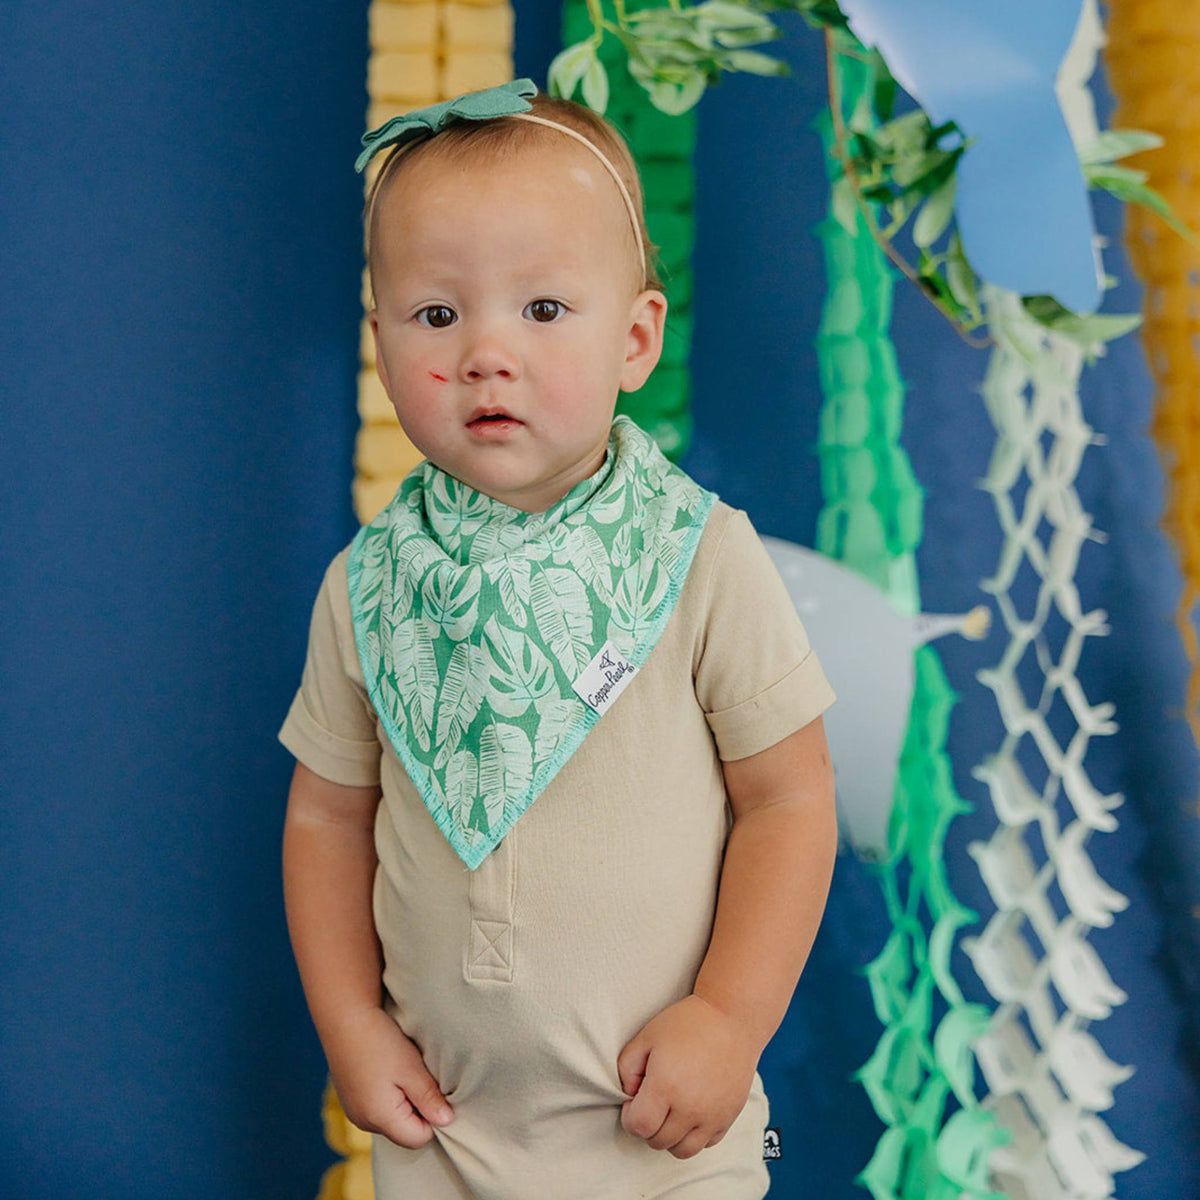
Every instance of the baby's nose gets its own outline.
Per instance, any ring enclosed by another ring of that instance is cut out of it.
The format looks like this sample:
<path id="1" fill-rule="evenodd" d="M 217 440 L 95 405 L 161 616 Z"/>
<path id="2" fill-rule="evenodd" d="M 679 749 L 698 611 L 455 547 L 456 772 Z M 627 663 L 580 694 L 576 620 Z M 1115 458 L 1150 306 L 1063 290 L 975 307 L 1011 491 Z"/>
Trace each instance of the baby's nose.
<path id="1" fill-rule="evenodd" d="M 518 359 L 503 339 L 493 334 L 484 334 L 473 339 L 467 348 L 460 365 L 460 376 L 464 381 L 475 382 L 496 377 L 514 380 L 519 374 Z"/>

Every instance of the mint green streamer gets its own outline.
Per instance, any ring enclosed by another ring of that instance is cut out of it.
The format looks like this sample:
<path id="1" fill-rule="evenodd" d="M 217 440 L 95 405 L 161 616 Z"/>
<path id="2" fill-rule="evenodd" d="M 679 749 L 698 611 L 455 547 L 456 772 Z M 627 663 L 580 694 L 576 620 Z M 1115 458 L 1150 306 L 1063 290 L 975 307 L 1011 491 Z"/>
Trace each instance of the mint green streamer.
<path id="1" fill-rule="evenodd" d="M 990 1020 L 987 1009 L 966 1003 L 951 970 L 950 956 L 958 929 L 979 919 L 953 896 L 944 865 L 944 841 L 950 821 L 971 808 L 956 793 L 944 748 L 950 711 L 956 701 L 935 650 L 926 645 L 915 653 L 915 687 L 889 828 L 889 860 L 879 871 L 892 929 L 880 954 L 865 970 L 874 1006 L 884 1031 L 869 1061 L 856 1073 L 886 1129 L 858 1180 L 878 1200 L 961 1200 L 987 1197 L 988 1158 L 1005 1136 L 975 1098 L 973 1043 Z M 881 589 L 900 612 L 915 613 L 921 609 L 914 554 L 923 534 L 923 495 L 900 442 L 904 389 L 889 333 L 893 288 L 893 273 L 859 213 L 854 237 L 831 216 L 816 227 L 825 252 L 829 288 L 816 341 L 823 398 L 818 441 L 824 504 L 817 523 L 817 549 L 850 566 Z M 871 85 L 867 63 L 838 54 L 838 91 L 850 112 Z M 843 173 L 832 147 L 832 122 L 827 111 L 819 123 L 832 183 Z"/>
<path id="2" fill-rule="evenodd" d="M 598 54 L 608 76 L 610 92 L 606 116 L 626 138 L 642 178 L 648 235 L 659 250 L 669 308 L 662 358 L 644 386 L 635 393 L 621 393 L 616 412 L 629 416 L 652 436 L 669 459 L 676 462 L 686 451 L 691 435 L 689 359 L 692 339 L 692 253 L 695 237 L 693 208 L 696 119 L 694 112 L 671 117 L 654 108 L 644 91 L 629 75 L 625 50 L 617 39 L 606 38 Z M 563 45 L 572 45 L 589 37 L 593 31 L 585 0 L 567 0 L 563 12 Z M 655 6 L 654 0 L 636 0 L 625 5 L 628 12 Z"/>

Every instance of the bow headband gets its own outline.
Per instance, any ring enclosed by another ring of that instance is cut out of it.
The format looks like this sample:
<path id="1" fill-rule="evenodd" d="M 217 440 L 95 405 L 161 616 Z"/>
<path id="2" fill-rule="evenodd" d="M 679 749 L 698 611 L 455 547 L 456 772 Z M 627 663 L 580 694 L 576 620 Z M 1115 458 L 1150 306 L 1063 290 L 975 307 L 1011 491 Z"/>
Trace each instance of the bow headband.
<path id="1" fill-rule="evenodd" d="M 457 120 L 486 120 L 498 117 L 510 117 L 536 123 L 563 132 L 583 145 L 596 156 L 618 187 L 645 263 L 645 248 L 642 241 L 636 207 L 625 184 L 613 164 L 592 141 L 566 125 L 531 114 L 528 99 L 537 95 L 538 89 L 532 80 L 525 78 L 491 88 L 470 93 L 395 117 L 362 136 L 363 149 L 356 160 L 355 169 L 360 173 L 375 154 L 388 147 L 398 147 L 435 135 Z"/>

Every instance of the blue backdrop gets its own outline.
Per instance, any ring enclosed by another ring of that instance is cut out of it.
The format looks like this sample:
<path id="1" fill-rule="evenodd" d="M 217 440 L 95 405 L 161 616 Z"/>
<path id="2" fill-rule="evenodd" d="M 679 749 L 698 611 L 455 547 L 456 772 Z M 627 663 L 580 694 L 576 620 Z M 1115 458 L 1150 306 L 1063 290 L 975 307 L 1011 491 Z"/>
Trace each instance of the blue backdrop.
<path id="1" fill-rule="evenodd" d="M 0 870 L 0 1195 L 29 1199 L 307 1198 L 332 1156 L 320 1139 L 319 1100 L 325 1072 L 286 942 L 279 882 L 279 836 L 291 760 L 274 739 L 300 672 L 310 606 L 325 565 L 355 530 L 349 499 L 357 351 L 360 187 L 350 168 L 365 106 L 366 6 L 329 0 L 265 0 L 252 6 L 130 0 L 118 6 L 25 1 L 0 10 L 0 162 L 1 513 L 0 729 L 4 796 Z M 1110 542 L 1086 548 L 1080 570 L 1084 605 L 1109 610 L 1114 636 L 1090 642 L 1080 672 L 1089 697 L 1115 699 L 1123 729 L 1088 758 L 1100 787 L 1127 793 L 1120 831 L 1088 844 L 1102 876 L 1132 897 L 1131 909 L 1093 939 L 1131 1000 L 1096 1031 L 1111 1058 L 1139 1066 L 1107 1117 L 1116 1135 L 1149 1156 L 1118 1184 L 1124 1200 L 1200 1196 L 1196 1041 L 1197 883 L 1200 865 L 1196 756 L 1180 719 L 1184 670 L 1171 615 L 1180 580 L 1157 526 L 1162 484 L 1146 431 L 1151 393 L 1135 338 L 1087 375 L 1087 415 L 1109 441 L 1088 453 L 1080 492 Z M 699 156 L 693 473 L 771 533 L 811 545 L 819 495 L 813 453 L 818 399 L 812 338 L 825 285 L 815 236 L 826 190 L 811 121 L 824 103 L 820 40 L 787 20 L 790 80 L 730 79 L 702 102 Z M 878 888 L 868 868 L 843 858 L 823 930 L 790 1016 L 763 1064 L 784 1146 L 773 1196 L 848 1198 L 881 1130 L 852 1074 L 879 1036 L 860 971 L 887 935 Z M 992 438 L 976 389 L 985 360 L 955 340 L 918 296 L 900 290 L 894 330 L 909 388 L 905 443 L 927 492 L 927 534 L 918 558 L 927 609 L 958 612 L 975 604 L 1000 547 L 989 498 L 978 489 Z M 994 705 L 972 676 L 999 656 L 999 631 L 983 644 L 943 643 L 947 673 L 962 694 L 949 743 L 962 795 L 985 800 L 969 771 L 999 737 Z M 517 72 L 541 80 L 557 44 L 558 3 L 518 2 Z M 983 811 L 952 827 L 955 890 L 986 914 L 990 907 L 963 847 L 991 829 Z M 1129 285 L 1108 302 L 1117 311 L 1139 304 Z M 1101 227 L 1115 239 L 1117 212 L 1101 205 Z M 1113 250 L 1108 269 L 1129 276 Z"/>

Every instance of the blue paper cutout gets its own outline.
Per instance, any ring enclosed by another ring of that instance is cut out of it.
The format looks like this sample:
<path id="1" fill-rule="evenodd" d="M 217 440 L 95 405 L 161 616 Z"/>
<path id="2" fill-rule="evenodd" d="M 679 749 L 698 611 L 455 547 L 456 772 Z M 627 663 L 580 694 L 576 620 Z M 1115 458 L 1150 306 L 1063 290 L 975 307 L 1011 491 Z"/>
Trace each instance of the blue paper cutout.
<path id="1" fill-rule="evenodd" d="M 1102 278 L 1086 184 L 1055 89 L 1055 79 L 1079 21 L 1083 0 L 1009 0 L 1005 3 L 953 0 L 841 0 L 853 33 L 866 45 L 878 47 L 897 81 L 919 102 L 936 125 L 952 119 L 968 138 L 976 139 L 958 163 L 955 213 L 967 256 L 981 278 L 1021 295 L 1050 294 L 1076 313 L 1094 313 L 1102 300 Z"/>

